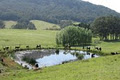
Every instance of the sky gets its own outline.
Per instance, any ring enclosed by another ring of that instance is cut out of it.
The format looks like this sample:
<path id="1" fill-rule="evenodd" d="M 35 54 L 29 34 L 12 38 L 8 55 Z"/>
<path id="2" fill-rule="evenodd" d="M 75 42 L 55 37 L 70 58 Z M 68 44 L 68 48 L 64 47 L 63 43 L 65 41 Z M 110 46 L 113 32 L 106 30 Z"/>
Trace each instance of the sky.
<path id="1" fill-rule="evenodd" d="M 120 0 L 84 0 L 82 1 L 87 1 L 98 5 L 102 5 L 107 7 L 120 13 Z"/>

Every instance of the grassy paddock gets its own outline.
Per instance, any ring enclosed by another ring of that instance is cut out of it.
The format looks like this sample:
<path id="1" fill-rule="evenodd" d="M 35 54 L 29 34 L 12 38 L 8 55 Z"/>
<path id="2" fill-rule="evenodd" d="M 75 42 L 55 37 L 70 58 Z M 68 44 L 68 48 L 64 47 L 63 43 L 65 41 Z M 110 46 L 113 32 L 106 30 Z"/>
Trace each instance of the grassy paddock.
<path id="1" fill-rule="evenodd" d="M 55 42 L 56 44 L 55 40 L 56 32 L 58 31 L 55 31 L 51 30 L 53 31 L 45 30 L 24 30 L 10 29 L 1 29 L 0 32 L 0 46 L 1 48 L 5 46 L 13 46 L 11 47 L 18 46 L 20 43 L 21 47 L 25 48 L 26 45 L 29 45 L 31 49 L 32 48 L 35 48 L 37 44 L 41 44 L 43 46 L 55 47 L 56 46 Z"/>
<path id="2" fill-rule="evenodd" d="M 39 30 L 54 29 L 60 29 L 60 26 L 58 25 L 47 22 L 38 20 L 31 20 L 32 23 L 35 24 L 36 28 Z"/>
<path id="3" fill-rule="evenodd" d="M 35 48 L 37 44 L 41 44 L 44 47 L 56 47 L 56 43 L 55 41 L 56 33 L 59 31 L 49 30 L 25 30 L 9 29 L 1 29 L 0 32 L 0 49 L 1 49 L 5 46 L 10 46 L 12 50 L 15 46 L 19 46 L 20 44 L 21 48 L 26 48 L 26 45 L 29 45 L 31 49 L 32 48 Z M 120 52 L 120 41 L 113 41 L 109 42 L 99 41 L 100 42 L 95 45 L 101 47 L 102 47 L 102 53 L 109 54 L 112 52 Z M 82 47 L 78 47 L 76 48 L 73 49 L 78 49 L 82 50 Z M 93 45 L 92 50 L 95 50 Z"/>

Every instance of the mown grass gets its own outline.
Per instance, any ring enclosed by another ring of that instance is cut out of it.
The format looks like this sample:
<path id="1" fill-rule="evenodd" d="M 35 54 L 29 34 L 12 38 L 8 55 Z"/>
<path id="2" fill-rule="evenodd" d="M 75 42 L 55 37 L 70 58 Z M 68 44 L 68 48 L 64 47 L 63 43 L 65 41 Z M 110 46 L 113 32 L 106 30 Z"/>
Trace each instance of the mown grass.
<path id="1" fill-rule="evenodd" d="M 30 70 L 32 71 L 22 69 L 20 70 L 13 71 L 10 73 L 8 73 L 0 74 L 0 78 L 3 80 L 120 80 L 120 75 L 119 77 L 120 71 L 120 66 L 119 68 L 120 62 L 120 55 L 115 55 L 117 56 L 109 56 L 97 58 L 87 60 L 77 61 L 69 63 L 63 65 L 59 65 L 46 68 L 44 68 L 40 70 L 36 71 Z"/>

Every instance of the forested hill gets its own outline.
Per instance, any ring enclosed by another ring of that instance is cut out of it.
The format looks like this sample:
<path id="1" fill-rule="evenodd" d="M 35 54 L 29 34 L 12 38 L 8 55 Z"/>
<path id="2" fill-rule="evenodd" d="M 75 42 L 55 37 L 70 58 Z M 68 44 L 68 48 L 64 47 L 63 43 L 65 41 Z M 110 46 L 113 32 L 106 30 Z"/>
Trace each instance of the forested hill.
<path id="1" fill-rule="evenodd" d="M 79 0 L 0 0 L 0 19 L 3 20 L 14 20 L 27 19 L 32 20 L 30 19 L 35 19 L 42 20 L 50 22 L 57 23 L 61 20 L 70 20 L 82 22 L 86 22 L 93 21 L 96 17 L 110 15 L 114 15 L 119 16 L 120 14 L 108 8 L 101 6 L 96 5 L 86 2 Z"/>

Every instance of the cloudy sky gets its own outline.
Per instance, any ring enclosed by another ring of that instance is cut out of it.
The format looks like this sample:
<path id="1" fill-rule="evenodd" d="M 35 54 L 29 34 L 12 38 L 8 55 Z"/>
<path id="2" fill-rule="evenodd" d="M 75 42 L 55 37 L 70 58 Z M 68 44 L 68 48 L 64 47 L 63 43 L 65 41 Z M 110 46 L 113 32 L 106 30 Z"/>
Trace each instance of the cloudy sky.
<path id="1" fill-rule="evenodd" d="M 99 5 L 103 5 L 116 11 L 120 13 L 120 0 L 82 0 L 84 1 L 88 1 L 95 4 Z"/>

